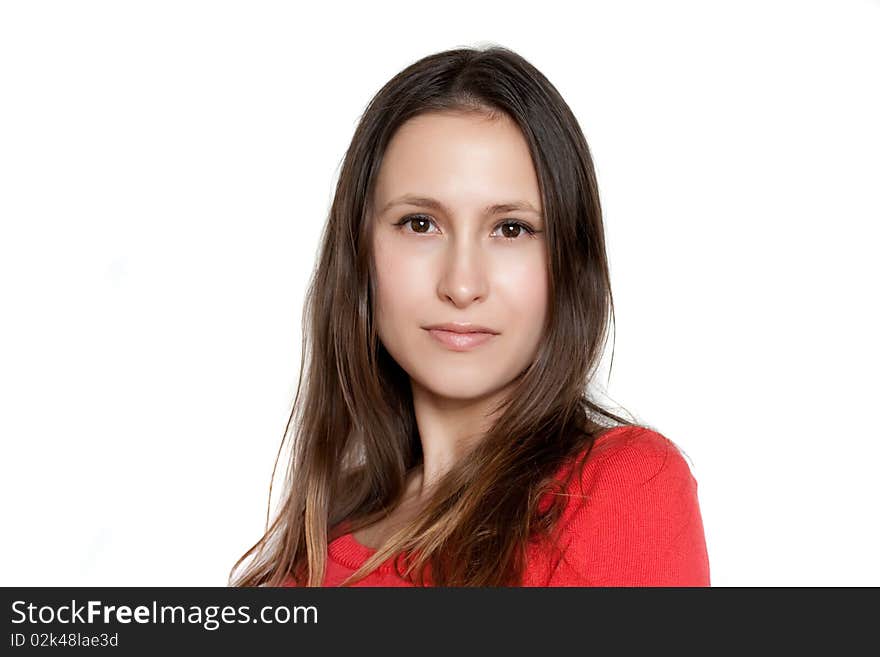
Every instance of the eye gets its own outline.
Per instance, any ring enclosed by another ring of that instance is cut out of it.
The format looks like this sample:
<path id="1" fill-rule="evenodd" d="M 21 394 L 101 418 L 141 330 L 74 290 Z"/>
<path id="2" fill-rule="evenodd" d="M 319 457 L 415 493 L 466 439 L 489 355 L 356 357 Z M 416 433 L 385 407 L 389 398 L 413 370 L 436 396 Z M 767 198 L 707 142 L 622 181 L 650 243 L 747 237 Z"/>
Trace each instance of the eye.
<path id="1" fill-rule="evenodd" d="M 525 234 L 529 238 L 533 237 L 538 233 L 543 232 L 534 229 L 524 222 L 513 220 L 505 220 L 495 226 L 496 230 L 502 228 L 502 233 L 501 237 L 506 241 L 515 241 Z M 423 214 L 406 215 L 398 222 L 394 225 L 401 228 L 407 224 L 411 224 L 412 228 L 411 232 L 419 234 L 431 234 L 426 229 L 435 222 L 432 218 Z"/>
<path id="2" fill-rule="evenodd" d="M 397 223 L 394 225 L 401 227 L 409 223 L 414 227 L 412 231 L 420 234 L 424 234 L 427 232 L 421 229 L 427 227 L 429 223 L 433 223 L 433 220 L 425 215 L 409 215 L 404 217 Z M 415 229 L 416 226 L 419 229 Z"/>
<path id="3" fill-rule="evenodd" d="M 528 237 L 532 237 L 537 232 L 529 226 L 521 222 L 509 220 L 501 223 L 496 227 L 502 229 L 502 238 L 509 240 L 515 240 L 520 236 L 525 233 Z M 515 231 L 515 236 L 510 236 L 504 229 L 508 227 L 514 231 Z"/>

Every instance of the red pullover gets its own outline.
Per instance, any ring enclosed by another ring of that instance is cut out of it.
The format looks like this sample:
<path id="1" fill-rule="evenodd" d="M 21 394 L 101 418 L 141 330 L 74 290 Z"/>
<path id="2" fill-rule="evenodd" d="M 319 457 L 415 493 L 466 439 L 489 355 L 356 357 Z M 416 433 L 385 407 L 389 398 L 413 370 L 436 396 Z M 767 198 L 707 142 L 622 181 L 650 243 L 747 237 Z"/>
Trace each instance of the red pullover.
<path id="1" fill-rule="evenodd" d="M 575 477 L 565 493 L 569 501 L 560 520 L 558 545 L 562 552 L 550 549 L 545 542 L 530 544 L 522 586 L 542 587 L 598 586 L 710 586 L 708 557 L 697 493 L 697 484 L 686 462 L 673 443 L 656 431 L 638 426 L 612 428 L 596 440 L 581 477 Z M 324 586 L 337 586 L 376 551 L 360 544 L 350 532 L 329 543 Z M 403 587 L 412 585 L 393 573 L 393 556 L 353 586 Z M 571 470 L 570 462 L 556 474 L 560 480 Z M 294 585 L 293 579 L 287 579 L 286 586 Z"/>

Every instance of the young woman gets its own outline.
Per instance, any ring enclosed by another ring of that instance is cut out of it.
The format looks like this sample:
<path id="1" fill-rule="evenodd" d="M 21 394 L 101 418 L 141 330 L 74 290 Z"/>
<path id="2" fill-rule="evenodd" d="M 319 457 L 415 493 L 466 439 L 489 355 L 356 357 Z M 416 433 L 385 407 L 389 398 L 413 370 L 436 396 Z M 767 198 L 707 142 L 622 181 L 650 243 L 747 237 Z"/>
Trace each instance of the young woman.
<path id="1" fill-rule="evenodd" d="M 708 586 L 709 569 L 696 483 L 678 448 L 660 433 L 604 410 L 591 393 L 613 311 L 600 202 L 589 148 L 575 118 L 553 85 L 526 60 L 506 48 L 454 49 L 423 58 L 393 77 L 367 105 L 344 160 L 306 303 L 300 382 L 285 438 L 293 427 L 294 440 L 282 502 L 266 534 L 232 566 L 231 586 L 590 586 Z"/>

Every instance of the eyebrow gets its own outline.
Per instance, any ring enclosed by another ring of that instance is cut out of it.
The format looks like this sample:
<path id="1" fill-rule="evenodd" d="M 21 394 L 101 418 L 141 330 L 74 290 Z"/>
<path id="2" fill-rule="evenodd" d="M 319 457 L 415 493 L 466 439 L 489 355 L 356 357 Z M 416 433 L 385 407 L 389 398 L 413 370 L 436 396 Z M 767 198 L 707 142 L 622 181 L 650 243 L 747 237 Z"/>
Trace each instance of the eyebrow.
<path id="1" fill-rule="evenodd" d="M 407 204 L 430 208 L 450 214 L 448 208 L 441 202 L 434 198 L 410 194 L 406 194 L 395 199 L 386 204 L 381 211 L 382 215 L 393 206 L 401 204 Z M 525 211 L 532 212 L 540 216 L 541 214 L 533 205 L 526 201 L 511 201 L 503 203 L 491 204 L 484 208 L 484 214 L 494 214 L 513 211 Z"/>

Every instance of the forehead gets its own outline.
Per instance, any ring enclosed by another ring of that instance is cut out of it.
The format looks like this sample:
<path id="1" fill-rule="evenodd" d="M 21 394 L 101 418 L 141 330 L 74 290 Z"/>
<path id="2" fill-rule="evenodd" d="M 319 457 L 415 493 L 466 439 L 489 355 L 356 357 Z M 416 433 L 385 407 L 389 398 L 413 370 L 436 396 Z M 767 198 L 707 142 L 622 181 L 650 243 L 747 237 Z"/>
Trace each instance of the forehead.
<path id="1" fill-rule="evenodd" d="M 446 201 L 454 207 L 481 206 L 497 201 L 499 197 L 525 200 L 540 208 L 540 198 L 538 182 L 527 142 L 516 124 L 506 114 L 491 120 L 483 114 L 443 113 L 422 114 L 409 120 L 398 129 L 386 149 L 375 187 L 375 204 L 380 209 L 389 200 L 403 194 L 430 196 Z"/>

